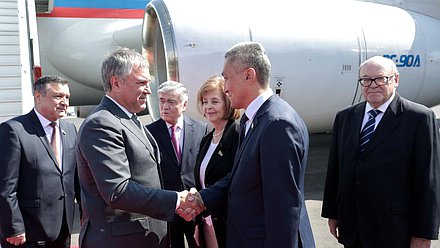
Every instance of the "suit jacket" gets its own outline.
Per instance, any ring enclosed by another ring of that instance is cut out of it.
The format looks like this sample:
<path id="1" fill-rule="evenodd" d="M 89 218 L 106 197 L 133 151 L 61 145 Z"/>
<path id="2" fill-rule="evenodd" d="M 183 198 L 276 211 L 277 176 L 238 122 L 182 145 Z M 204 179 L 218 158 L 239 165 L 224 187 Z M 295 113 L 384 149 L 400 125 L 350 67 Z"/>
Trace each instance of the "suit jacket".
<path id="1" fill-rule="evenodd" d="M 232 172 L 226 177 L 214 185 L 201 192 L 203 200 L 209 211 L 217 211 L 222 202 L 228 199 L 227 247 L 253 248 L 257 247 L 298 247 L 299 243 L 304 247 L 315 247 L 313 236 L 304 200 L 304 176 L 307 159 L 309 142 L 307 129 L 301 118 L 291 106 L 274 94 L 262 105 L 255 115 L 248 132 L 237 152 Z"/>
<path id="2" fill-rule="evenodd" d="M 44 130 L 34 110 L 26 114 L 1 123 L 0 129 L 0 226 L 3 237 L 10 237 L 26 232 L 26 239 L 30 241 L 52 241 L 56 239 L 61 229 L 64 212 L 70 233 L 72 232 L 74 215 L 74 181 L 76 173 L 75 145 L 76 139 L 76 129 L 73 124 L 63 120 L 58 121 L 61 131 L 63 168 L 61 172 L 52 148 Z"/>
<path id="3" fill-rule="evenodd" d="M 205 186 L 208 187 L 214 184 L 218 181 L 222 179 L 231 172 L 236 152 L 238 147 L 239 133 L 239 125 L 233 120 L 229 120 L 226 125 L 222 137 L 217 146 L 208 163 L 205 174 Z M 194 172 L 195 176 L 196 188 L 199 192 L 202 188 L 200 181 L 200 166 L 211 144 L 214 130 L 212 131 L 202 139 L 200 146 L 199 154 L 198 154 Z M 218 247 L 225 247 L 226 242 L 226 211 L 225 212 L 214 214 L 211 216 L 216 234 L 217 240 L 220 246 Z M 203 228 L 199 227 L 199 232 L 203 240 Z M 226 210 L 227 205 L 224 201 L 224 207 L 218 207 Z M 201 223 L 201 218 L 198 218 L 198 222 Z M 204 248 L 204 245 L 200 246 Z"/>
<path id="4" fill-rule="evenodd" d="M 440 196 L 439 137 L 435 115 L 433 111 L 421 105 L 409 101 L 396 94 L 383 116 L 377 127 L 364 152 L 360 156 L 359 149 L 360 132 L 366 104 L 365 102 L 346 108 L 338 113 L 334 123 L 323 203 L 322 216 L 338 220 L 340 238 L 339 242 L 347 246 L 351 245 L 358 234 L 364 247 L 409 247 L 410 236 L 414 236 L 427 239 L 437 239 L 439 226 Z"/>
<path id="5" fill-rule="evenodd" d="M 166 189 L 179 191 L 188 190 L 192 187 L 195 187 L 194 174 L 194 168 L 201 140 L 207 134 L 208 126 L 206 123 L 184 116 L 184 132 L 181 163 L 179 164 L 171 141 L 170 134 L 165 121 L 160 119 L 146 126 L 156 140 L 161 152 L 161 167 L 163 175 L 164 187 Z"/>
<path id="6" fill-rule="evenodd" d="M 79 133 L 77 152 L 77 157 L 80 181 L 82 189 L 83 221 L 80 233 L 80 246 L 84 248 L 95 247 L 167 247 L 167 221 L 173 220 L 178 195 L 174 192 L 162 190 L 159 165 L 160 160 L 158 147 L 148 130 L 144 128 L 145 135 L 127 115 L 108 97 L 103 97 L 102 101 L 94 111 L 82 124 Z"/>

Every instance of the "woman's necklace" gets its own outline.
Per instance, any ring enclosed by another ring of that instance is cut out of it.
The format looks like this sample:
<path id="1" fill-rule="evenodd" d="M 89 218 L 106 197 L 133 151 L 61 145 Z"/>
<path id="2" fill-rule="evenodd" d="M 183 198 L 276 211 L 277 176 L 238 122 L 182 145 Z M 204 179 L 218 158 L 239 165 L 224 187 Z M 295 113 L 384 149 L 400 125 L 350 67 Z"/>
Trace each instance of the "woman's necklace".
<path id="1" fill-rule="evenodd" d="M 221 131 L 216 134 L 215 133 L 214 131 L 213 136 L 213 137 L 217 137 L 223 133 L 224 131 L 224 129 L 221 130 Z"/>

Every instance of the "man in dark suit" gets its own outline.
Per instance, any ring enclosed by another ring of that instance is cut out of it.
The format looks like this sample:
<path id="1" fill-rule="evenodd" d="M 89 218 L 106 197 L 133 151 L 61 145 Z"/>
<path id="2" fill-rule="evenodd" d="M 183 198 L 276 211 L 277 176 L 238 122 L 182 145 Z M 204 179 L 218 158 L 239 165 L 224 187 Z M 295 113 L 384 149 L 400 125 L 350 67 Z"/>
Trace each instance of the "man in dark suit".
<path id="1" fill-rule="evenodd" d="M 315 247 L 313 236 L 304 200 L 304 190 L 303 183 L 309 143 L 307 129 L 302 119 L 290 105 L 273 93 L 269 86 L 270 68 L 270 62 L 264 49 L 261 44 L 253 42 L 243 42 L 234 46 L 226 52 L 223 73 L 225 81 L 225 91 L 231 98 L 233 108 L 245 108 L 240 127 L 242 137 L 235 159 L 232 171 L 229 175 L 212 186 L 202 190 L 200 194 L 206 207 L 209 212 L 225 211 L 218 206 L 227 201 L 227 247 L 253 248 L 264 247 Z"/>
<path id="2" fill-rule="evenodd" d="M 66 116 L 70 95 L 69 88 L 66 80 L 57 76 L 43 76 L 34 83 L 34 109 L 27 114 L 12 119 L 0 125 L 0 234 L 2 247 L 70 247 L 70 235 L 73 230 L 76 165 L 75 152 L 76 130 L 74 125 L 59 118 Z"/>
<path id="3" fill-rule="evenodd" d="M 135 114 L 145 109 L 147 96 L 150 92 L 149 84 L 151 79 L 147 62 L 142 55 L 133 50 L 122 48 L 115 51 L 105 58 L 102 67 L 103 88 L 106 93 L 101 102 L 93 112 L 82 124 L 78 135 L 77 157 L 80 181 L 82 188 L 83 222 L 80 233 L 80 247 L 85 248 L 94 247 L 128 247 L 132 248 L 141 247 L 168 247 L 167 228 L 167 221 L 173 221 L 175 211 L 178 207 L 186 209 L 185 197 L 186 193 L 178 193 L 162 189 L 160 165 L 160 152 L 155 140 L 148 130 L 144 128 Z"/>
<path id="4" fill-rule="evenodd" d="M 161 117 L 162 118 L 146 126 L 156 140 L 161 152 L 161 168 L 163 175 L 164 189 L 179 191 L 188 190 L 195 186 L 194 173 L 194 168 L 201 140 L 207 133 L 207 124 L 184 115 L 187 108 L 188 100 L 188 90 L 183 84 L 173 81 L 167 81 L 158 86 L 159 107 Z M 190 248 L 197 247 L 194 238 L 194 233 L 195 227 L 194 222 L 187 222 L 177 215 L 170 225 L 171 248 L 185 248 L 184 234 Z"/>
<path id="5" fill-rule="evenodd" d="M 365 101 L 340 111 L 337 115 L 334 123 L 323 202 L 322 216 L 327 218 L 331 234 L 347 247 L 430 247 L 431 240 L 438 238 L 438 233 L 440 214 L 440 182 L 439 137 L 435 114 L 430 109 L 402 98 L 396 92 L 399 82 L 399 74 L 394 62 L 384 57 L 377 56 L 369 59 L 360 65 L 359 74 L 359 81 Z"/>

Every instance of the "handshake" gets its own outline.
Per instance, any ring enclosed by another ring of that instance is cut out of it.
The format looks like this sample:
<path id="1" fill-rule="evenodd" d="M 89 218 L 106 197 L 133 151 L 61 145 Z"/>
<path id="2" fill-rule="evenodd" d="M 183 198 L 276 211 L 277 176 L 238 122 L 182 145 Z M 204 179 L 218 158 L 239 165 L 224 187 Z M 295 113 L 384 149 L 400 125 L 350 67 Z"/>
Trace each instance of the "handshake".
<path id="1" fill-rule="evenodd" d="M 177 210 L 176 209 L 176 213 L 187 221 L 189 221 L 193 219 L 199 214 L 206 209 L 202 199 L 200 195 L 195 188 L 191 188 L 190 191 L 184 190 L 186 191 L 178 192 L 178 195 L 180 203 L 180 204 Z"/>

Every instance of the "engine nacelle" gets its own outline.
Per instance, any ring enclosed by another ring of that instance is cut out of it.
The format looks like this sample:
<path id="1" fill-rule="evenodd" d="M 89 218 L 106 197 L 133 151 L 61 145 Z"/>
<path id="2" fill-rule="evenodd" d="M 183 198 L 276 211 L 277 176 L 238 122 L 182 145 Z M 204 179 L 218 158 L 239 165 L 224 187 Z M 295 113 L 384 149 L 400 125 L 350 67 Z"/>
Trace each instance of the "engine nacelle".
<path id="1" fill-rule="evenodd" d="M 402 96 L 428 106 L 440 104 L 440 21 L 424 15 L 389 6 L 364 2 L 348 1 L 244 1 L 225 0 L 219 1 L 191 0 L 153 0 L 146 8 L 143 29 L 143 51 L 150 61 L 154 94 L 159 83 L 169 80 L 180 81 L 188 86 L 190 93 L 190 115 L 201 116 L 196 111 L 196 94 L 200 85 L 211 75 L 221 75 L 225 51 L 236 43 L 249 40 L 261 42 L 266 49 L 272 64 L 271 81 L 270 85 L 273 90 L 292 105 L 302 116 L 311 132 L 321 132 L 330 130 L 335 115 L 338 110 L 363 100 L 357 82 L 359 64 L 368 58 L 377 55 L 389 57 L 395 61 L 401 75 L 400 85 L 398 91 Z M 159 118 L 157 95 L 153 94 L 149 99 L 149 111 L 154 119 Z"/>

